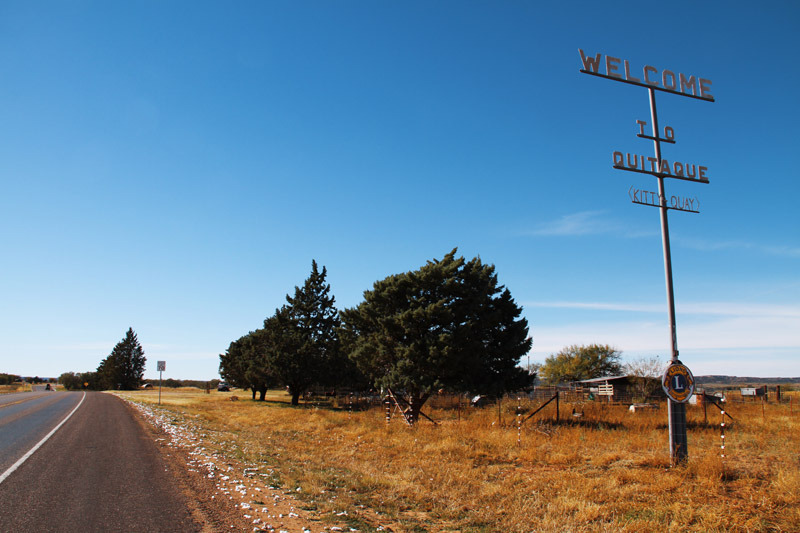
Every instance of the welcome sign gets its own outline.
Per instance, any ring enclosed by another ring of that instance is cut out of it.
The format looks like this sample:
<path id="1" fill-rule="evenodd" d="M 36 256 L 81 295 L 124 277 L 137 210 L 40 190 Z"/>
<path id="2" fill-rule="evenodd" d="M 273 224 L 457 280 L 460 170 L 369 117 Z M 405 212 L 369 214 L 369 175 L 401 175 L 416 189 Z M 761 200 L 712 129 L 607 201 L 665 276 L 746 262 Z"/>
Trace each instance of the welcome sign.
<path id="1" fill-rule="evenodd" d="M 583 68 L 580 72 L 596 75 L 650 88 L 714 102 L 714 98 L 710 91 L 712 81 L 708 79 L 682 73 L 677 73 L 666 69 L 662 70 L 650 65 L 644 65 L 640 72 L 635 70 L 632 73 L 630 64 L 628 60 L 605 55 L 605 60 L 603 54 L 587 55 L 583 49 L 579 49 Z M 605 74 L 599 71 L 605 66 Z M 639 74 L 641 78 L 634 76 Z"/>
<path id="2" fill-rule="evenodd" d="M 707 166 L 674 159 L 670 161 L 662 157 L 661 143 L 675 144 L 675 130 L 668 125 L 663 131 L 659 128 L 654 91 L 661 91 L 711 102 L 715 100 L 711 92 L 712 83 L 709 79 L 648 65 L 637 70 L 628 60 L 601 54 L 586 54 L 583 49 L 579 49 L 583 73 L 647 88 L 649 93 L 651 135 L 645 134 L 646 121 L 638 120 L 639 130 L 638 137 L 654 141 L 654 153 L 653 157 L 628 152 L 614 151 L 612 155 L 614 169 L 651 175 L 657 179 L 658 191 L 650 191 L 632 187 L 628 190 L 632 203 L 659 208 L 661 222 L 671 347 L 671 364 L 662 378 L 662 386 L 670 399 L 668 403 L 669 419 L 670 454 L 673 464 L 687 460 L 688 454 L 685 402 L 693 395 L 694 382 L 691 371 L 678 360 L 678 347 L 668 222 L 667 213 L 669 209 L 697 213 L 699 209 L 699 200 L 695 197 L 668 196 L 665 190 L 666 177 L 701 183 L 709 183 Z"/>

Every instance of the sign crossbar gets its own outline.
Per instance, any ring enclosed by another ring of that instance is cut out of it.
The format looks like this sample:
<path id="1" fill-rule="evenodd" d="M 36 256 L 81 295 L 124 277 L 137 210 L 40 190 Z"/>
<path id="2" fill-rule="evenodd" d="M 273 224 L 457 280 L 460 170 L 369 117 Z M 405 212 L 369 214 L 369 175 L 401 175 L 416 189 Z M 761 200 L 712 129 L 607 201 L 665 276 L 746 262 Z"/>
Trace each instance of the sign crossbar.
<path id="1" fill-rule="evenodd" d="M 701 213 L 697 210 L 674 207 L 668 206 L 667 205 L 666 209 L 686 212 L 696 213 L 698 214 Z M 657 204 L 648 203 L 636 200 L 632 200 L 631 203 L 652 207 L 661 208 L 661 206 Z"/>
<path id="2" fill-rule="evenodd" d="M 667 88 L 657 86 L 639 81 L 634 81 L 589 70 L 581 69 L 579 72 L 615 81 L 629 84 L 650 89 L 678 95 L 705 101 L 713 102 L 716 100 L 711 96 L 700 96 L 677 91 Z"/>
<path id="3" fill-rule="evenodd" d="M 650 140 L 657 140 L 661 142 L 665 142 L 667 143 L 674 144 L 677 142 L 673 139 L 671 139 L 656 137 L 639 133 L 641 134 L 637 134 L 637 138 L 638 137 Z"/>
<path id="4" fill-rule="evenodd" d="M 629 168 L 624 166 L 614 165 L 613 168 L 619 170 L 623 170 L 625 171 L 651 175 L 658 178 L 664 178 L 675 179 L 704 184 L 708 184 L 709 180 L 704 180 L 682 176 L 677 176 L 672 174 Z M 649 139 L 653 139 L 653 137 L 648 137 Z"/>

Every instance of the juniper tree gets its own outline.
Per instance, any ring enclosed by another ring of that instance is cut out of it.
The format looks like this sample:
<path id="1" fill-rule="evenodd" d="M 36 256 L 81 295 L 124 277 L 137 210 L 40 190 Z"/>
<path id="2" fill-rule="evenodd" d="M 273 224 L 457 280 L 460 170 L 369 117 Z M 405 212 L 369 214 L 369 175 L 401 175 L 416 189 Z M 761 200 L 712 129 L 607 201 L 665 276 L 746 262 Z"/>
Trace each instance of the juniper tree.
<path id="1" fill-rule="evenodd" d="M 260 401 L 265 401 L 266 392 L 271 384 L 275 381 L 274 376 L 270 369 L 268 361 L 268 350 L 264 330 L 260 329 L 250 333 L 250 334 L 244 338 L 246 363 L 245 379 L 253 393 L 253 400 L 257 391 L 258 392 Z"/>
<path id="2" fill-rule="evenodd" d="M 337 358 L 338 343 L 337 332 L 340 322 L 335 303 L 335 298 L 331 295 L 330 286 L 326 281 L 327 271 L 325 267 L 320 271 L 316 262 L 312 260 L 312 271 L 302 287 L 295 287 L 294 296 L 286 296 L 287 303 L 264 321 L 264 328 L 270 368 L 278 380 L 288 387 L 294 405 L 299 404 L 299 397 L 315 383 L 325 383 Z"/>
<path id="3" fill-rule="evenodd" d="M 418 270 L 390 276 L 374 283 L 373 290 L 364 292 L 364 301 L 355 308 L 343 311 L 342 316 L 352 348 L 350 355 L 361 371 L 372 379 L 376 387 L 387 388 L 402 394 L 408 405 L 407 418 L 413 424 L 418 418 L 420 410 L 431 394 L 442 388 L 454 391 L 496 394 L 525 387 L 531 383 L 532 377 L 516 364 L 531 348 L 527 323 L 507 289 L 498 283 L 494 266 L 483 264 L 478 257 L 467 262 L 455 249 L 442 259 L 429 261 Z"/>
<path id="4" fill-rule="evenodd" d="M 256 330 L 230 343 L 229 347 L 224 354 L 220 354 L 220 361 L 219 370 L 220 376 L 232 386 L 245 389 L 251 389 L 254 401 L 257 393 L 259 393 L 259 400 L 264 401 L 268 387 L 273 380 L 269 368 L 267 360 L 267 349 L 263 330 Z"/>
<path id="5" fill-rule="evenodd" d="M 143 377 L 146 360 L 143 350 L 134 331 L 130 327 L 124 338 L 118 343 L 107 357 L 102 360 L 97 370 L 102 386 L 107 389 L 116 389 L 131 390 L 139 387 Z"/>
<path id="6" fill-rule="evenodd" d="M 222 378 L 232 386 L 242 388 L 249 388 L 245 377 L 246 367 L 246 360 L 244 354 L 243 336 L 239 339 L 232 341 L 224 354 L 220 354 L 219 373 Z"/>

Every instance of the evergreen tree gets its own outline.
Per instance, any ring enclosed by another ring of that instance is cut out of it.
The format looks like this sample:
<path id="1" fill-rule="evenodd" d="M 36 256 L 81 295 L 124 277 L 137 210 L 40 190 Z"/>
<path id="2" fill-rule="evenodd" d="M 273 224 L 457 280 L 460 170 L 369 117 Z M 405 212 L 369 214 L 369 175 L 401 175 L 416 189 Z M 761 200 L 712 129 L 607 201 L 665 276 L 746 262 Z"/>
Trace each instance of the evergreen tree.
<path id="1" fill-rule="evenodd" d="M 274 380 L 268 361 L 268 348 L 266 344 L 266 338 L 264 330 L 260 329 L 250 333 L 250 334 L 244 338 L 245 346 L 244 352 L 246 360 L 245 379 L 253 393 L 253 400 L 257 391 L 258 392 L 260 401 L 265 401 L 265 395 L 270 385 Z"/>
<path id="2" fill-rule="evenodd" d="M 219 372 L 223 379 L 236 388 L 251 389 L 254 401 L 258 392 L 260 401 L 264 401 L 267 389 L 272 380 L 267 361 L 267 349 L 265 345 L 264 330 L 256 330 L 232 342 L 225 354 L 220 354 Z"/>
<path id="3" fill-rule="evenodd" d="M 406 416 L 411 423 L 415 423 L 422 407 L 432 393 L 440 389 L 497 394 L 526 387 L 533 378 L 516 364 L 531 349 L 527 323 L 507 289 L 498 284 L 494 266 L 484 264 L 477 257 L 468 262 L 463 257 L 455 258 L 455 249 L 440 260 L 430 261 L 418 270 L 391 276 L 374 284 L 373 290 L 364 292 L 364 301 L 357 307 L 342 312 L 352 358 L 363 373 L 371 378 L 377 387 L 392 389 L 396 393 L 402 393 L 408 405 Z"/>
<path id="4" fill-rule="evenodd" d="M 100 381 L 104 389 L 113 389 L 132 390 L 138 388 L 142 380 L 144 372 L 146 359 L 142 348 L 134 331 L 130 327 L 124 338 L 117 344 L 109 355 L 101 361 L 97 371 Z"/>
<path id="5" fill-rule="evenodd" d="M 316 383 L 325 383 L 336 360 L 338 347 L 337 332 L 340 322 L 334 298 L 326 281 L 327 271 L 325 267 L 320 271 L 316 262 L 312 260 L 312 271 L 302 287 L 295 287 L 294 296 L 286 296 L 287 303 L 272 316 L 264 320 L 264 344 L 267 348 L 269 366 L 276 378 L 289 388 L 293 405 L 298 405 L 300 396 Z"/>
<path id="6" fill-rule="evenodd" d="M 219 373 L 222 378 L 233 387 L 244 388 L 248 388 L 249 384 L 247 383 L 245 375 L 246 369 L 246 359 L 244 353 L 244 336 L 231 342 L 225 353 L 220 355 Z"/>

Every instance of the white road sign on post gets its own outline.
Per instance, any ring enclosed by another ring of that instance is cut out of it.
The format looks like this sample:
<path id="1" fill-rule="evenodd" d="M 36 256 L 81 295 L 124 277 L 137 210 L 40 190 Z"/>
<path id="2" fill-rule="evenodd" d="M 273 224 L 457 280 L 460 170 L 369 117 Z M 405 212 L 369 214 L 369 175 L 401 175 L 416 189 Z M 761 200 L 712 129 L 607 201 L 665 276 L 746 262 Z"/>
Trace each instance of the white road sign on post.
<path id="1" fill-rule="evenodd" d="M 162 372 L 166 370 L 166 362 L 164 361 L 157 361 L 157 371 L 159 371 L 159 395 L 158 404 L 160 405 L 161 398 L 162 376 Z"/>

